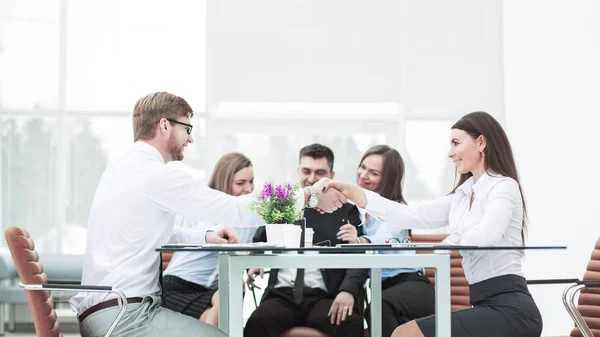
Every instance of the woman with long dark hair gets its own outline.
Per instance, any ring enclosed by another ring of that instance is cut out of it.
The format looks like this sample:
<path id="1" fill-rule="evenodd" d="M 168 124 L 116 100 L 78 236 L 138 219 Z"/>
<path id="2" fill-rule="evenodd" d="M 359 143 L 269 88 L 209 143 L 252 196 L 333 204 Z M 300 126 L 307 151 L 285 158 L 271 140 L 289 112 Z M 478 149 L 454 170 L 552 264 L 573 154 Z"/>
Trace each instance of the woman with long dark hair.
<path id="1" fill-rule="evenodd" d="M 382 306 L 381 311 L 383 336 L 390 336 L 396 327 L 411 320 L 431 315 L 434 311 L 434 290 L 428 278 L 424 276 L 424 268 L 398 268 L 382 268 Z M 386 145 L 375 145 L 366 151 L 357 167 L 357 182 L 360 187 L 374 192 L 387 199 L 406 204 L 403 194 L 402 187 L 405 171 L 404 161 L 397 150 Z M 352 243 L 369 243 L 408 242 L 411 230 L 390 226 L 366 213 L 361 219 L 362 223 L 360 237 L 355 227 L 351 225 L 342 226 L 338 235 L 339 239 Z M 380 254 L 414 254 L 414 251 L 381 251 Z"/>
<path id="2" fill-rule="evenodd" d="M 475 112 L 466 115 L 453 125 L 451 130 L 449 158 L 454 162 L 460 178 L 455 188 L 447 196 L 431 202 L 415 206 L 408 206 L 389 200 L 353 184 L 330 180 L 327 187 L 338 189 L 370 214 L 392 225 L 404 228 L 432 228 L 450 226 L 451 233 L 446 240 L 451 244 L 489 246 L 520 246 L 524 244 L 526 228 L 526 208 L 510 143 L 501 125 L 490 115 L 484 112 Z M 528 290 L 522 271 L 523 250 L 482 250 L 478 251 L 461 251 L 465 275 L 470 286 L 470 300 L 474 308 L 451 312 L 452 337 L 489 336 L 526 337 L 539 337 L 542 330 L 542 319 L 537 307 Z M 402 325 L 394 331 L 392 337 L 435 337 L 435 316 L 428 316 Z"/>

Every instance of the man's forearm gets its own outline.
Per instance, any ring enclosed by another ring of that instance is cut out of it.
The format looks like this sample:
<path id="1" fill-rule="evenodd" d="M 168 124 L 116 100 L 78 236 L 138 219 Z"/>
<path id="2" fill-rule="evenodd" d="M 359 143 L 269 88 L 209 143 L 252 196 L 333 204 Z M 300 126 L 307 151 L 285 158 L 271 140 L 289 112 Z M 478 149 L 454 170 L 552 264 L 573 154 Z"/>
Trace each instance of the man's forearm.
<path id="1" fill-rule="evenodd" d="M 308 207 L 308 201 L 310 197 L 310 193 L 306 187 L 299 190 L 298 189 L 295 193 L 296 198 L 296 202 L 295 206 L 297 211 L 299 212 Z"/>

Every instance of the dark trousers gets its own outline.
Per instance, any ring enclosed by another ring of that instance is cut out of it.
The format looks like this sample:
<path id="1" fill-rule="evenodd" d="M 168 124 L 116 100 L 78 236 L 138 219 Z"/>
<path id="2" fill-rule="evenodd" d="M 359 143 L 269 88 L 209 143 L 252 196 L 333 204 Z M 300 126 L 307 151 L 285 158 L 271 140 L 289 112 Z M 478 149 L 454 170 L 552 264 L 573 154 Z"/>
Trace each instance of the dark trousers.
<path id="1" fill-rule="evenodd" d="M 301 326 L 310 327 L 321 331 L 333 337 L 359 337 L 363 335 L 363 318 L 355 305 L 351 316 L 347 317 L 339 326 L 331 324 L 328 314 L 334 299 L 325 292 L 319 289 L 305 288 L 303 301 L 298 305 L 293 301 L 293 288 L 280 288 L 276 289 L 269 289 L 267 294 L 259 306 L 252 314 L 245 325 L 244 336 L 249 337 L 278 337 L 285 331 L 294 327 Z"/>
<path id="2" fill-rule="evenodd" d="M 435 294 L 434 289 L 428 278 L 419 273 L 401 273 L 394 277 L 382 281 L 382 337 L 389 337 L 397 327 L 409 321 L 417 318 L 429 316 L 434 313 L 435 303 Z M 367 320 L 371 316 L 367 313 Z"/>

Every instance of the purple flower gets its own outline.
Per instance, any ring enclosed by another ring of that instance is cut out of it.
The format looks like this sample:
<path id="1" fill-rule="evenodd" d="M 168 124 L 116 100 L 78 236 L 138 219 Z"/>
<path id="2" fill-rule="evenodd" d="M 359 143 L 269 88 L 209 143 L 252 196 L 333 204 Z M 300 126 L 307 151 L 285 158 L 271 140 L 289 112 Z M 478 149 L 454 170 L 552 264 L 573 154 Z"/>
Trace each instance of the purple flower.
<path id="1" fill-rule="evenodd" d="M 290 190 L 291 192 L 292 188 L 291 184 L 289 184 L 289 182 L 286 186 L 289 192 Z"/>
<path id="2" fill-rule="evenodd" d="M 262 191 L 261 192 L 260 197 L 263 199 L 268 199 L 274 195 L 273 191 L 273 187 L 271 183 L 265 183 L 265 184 Z"/>
<path id="3" fill-rule="evenodd" d="M 288 187 L 285 185 L 278 185 L 275 190 L 276 192 L 277 197 L 281 200 L 287 199 L 289 197 L 291 188 L 289 190 Z"/>

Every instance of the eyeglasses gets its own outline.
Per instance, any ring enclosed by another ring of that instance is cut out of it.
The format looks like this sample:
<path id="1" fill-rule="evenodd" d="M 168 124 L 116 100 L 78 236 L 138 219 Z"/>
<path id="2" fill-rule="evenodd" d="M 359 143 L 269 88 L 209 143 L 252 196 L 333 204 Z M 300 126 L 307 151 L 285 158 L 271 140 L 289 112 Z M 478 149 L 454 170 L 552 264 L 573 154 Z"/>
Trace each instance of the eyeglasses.
<path id="1" fill-rule="evenodd" d="M 167 118 L 166 120 L 170 122 L 186 126 L 186 131 L 188 135 L 191 135 L 193 127 L 193 125 L 182 122 L 172 119 Z"/>

